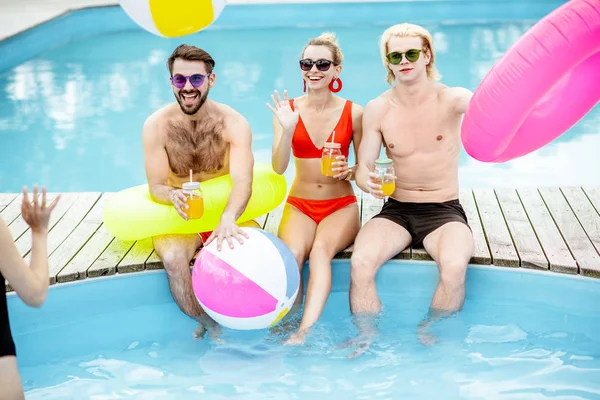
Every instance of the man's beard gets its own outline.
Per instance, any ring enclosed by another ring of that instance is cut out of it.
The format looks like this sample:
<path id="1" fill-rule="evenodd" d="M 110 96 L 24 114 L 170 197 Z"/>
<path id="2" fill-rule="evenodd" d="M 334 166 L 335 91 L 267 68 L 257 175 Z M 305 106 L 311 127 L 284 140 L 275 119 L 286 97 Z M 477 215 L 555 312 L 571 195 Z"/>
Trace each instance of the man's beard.
<path id="1" fill-rule="evenodd" d="M 197 90 L 188 92 L 184 92 L 180 91 L 178 95 L 175 95 L 176 99 L 178 102 L 182 111 L 188 115 L 192 115 L 196 113 L 203 105 L 206 102 L 208 95 L 210 89 L 208 87 L 206 91 L 203 95 Z M 198 102 L 193 108 L 189 108 L 189 107 L 185 105 L 184 100 L 182 97 L 184 93 L 187 94 L 197 93 L 199 98 Z"/>

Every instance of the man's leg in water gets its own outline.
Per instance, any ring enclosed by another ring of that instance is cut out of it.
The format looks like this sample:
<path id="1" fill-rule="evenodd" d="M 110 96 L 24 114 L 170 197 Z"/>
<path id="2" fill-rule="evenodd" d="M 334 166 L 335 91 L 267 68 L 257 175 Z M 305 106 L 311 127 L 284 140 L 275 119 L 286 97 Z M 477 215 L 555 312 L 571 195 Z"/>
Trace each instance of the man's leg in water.
<path id="1" fill-rule="evenodd" d="M 362 227 L 356 238 L 351 259 L 350 308 L 359 332 L 359 340 L 363 342 L 361 348 L 357 349 L 354 356 L 358 355 L 367 349 L 375 333 L 374 328 L 375 318 L 381 309 L 381 303 L 378 297 L 374 279 L 379 269 L 383 264 L 406 248 L 411 242 L 412 238 L 410 234 L 405 228 L 394 222 L 384 218 L 373 218 Z"/>
<path id="2" fill-rule="evenodd" d="M 21 376 L 20 376 L 16 357 L 11 355 L 12 356 L 6 356 L 0 357 L 0 400 L 25 400 L 24 394 Z"/>
<path id="3" fill-rule="evenodd" d="M 440 276 L 439 282 L 431 302 L 429 316 L 419 324 L 419 336 L 422 343 L 428 345 L 438 340 L 427 331 L 430 325 L 440 319 L 462 309 L 464 303 L 466 270 L 473 251 L 473 237 L 470 228 L 462 222 L 450 222 L 443 225 L 431 233 L 424 239 L 423 244 L 425 249 L 438 265 Z"/>
<path id="4" fill-rule="evenodd" d="M 190 262 L 194 257 L 202 243 L 201 238 L 195 234 L 188 235 L 167 235 L 154 237 L 153 242 L 156 253 L 162 261 L 166 271 L 172 296 L 182 312 L 199 322 L 198 329 L 194 332 L 194 336 L 198 338 L 202 336 L 207 328 L 210 330 L 210 336 L 214 338 L 218 336 L 220 331 L 219 327 L 205 312 L 200 305 L 193 291 L 190 269 Z"/>

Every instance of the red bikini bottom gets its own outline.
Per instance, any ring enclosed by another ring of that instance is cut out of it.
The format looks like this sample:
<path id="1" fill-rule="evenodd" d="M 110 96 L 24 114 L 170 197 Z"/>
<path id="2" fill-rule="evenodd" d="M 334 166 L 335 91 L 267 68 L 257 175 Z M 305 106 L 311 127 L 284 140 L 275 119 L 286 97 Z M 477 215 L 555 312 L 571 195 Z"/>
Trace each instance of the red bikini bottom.
<path id="1" fill-rule="evenodd" d="M 357 202 L 356 195 L 350 195 L 344 197 L 325 200 L 312 200 L 289 196 L 288 197 L 286 202 L 296 208 L 304 214 L 311 218 L 315 223 L 319 224 L 323 219 L 337 211 L 348 206 L 349 205 Z"/>

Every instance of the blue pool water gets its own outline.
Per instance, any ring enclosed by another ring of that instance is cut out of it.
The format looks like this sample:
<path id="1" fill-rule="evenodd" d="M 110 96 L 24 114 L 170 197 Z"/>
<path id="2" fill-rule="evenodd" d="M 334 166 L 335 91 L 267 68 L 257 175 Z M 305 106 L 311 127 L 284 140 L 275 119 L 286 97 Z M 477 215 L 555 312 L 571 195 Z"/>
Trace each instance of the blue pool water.
<path id="1" fill-rule="evenodd" d="M 334 347 L 356 334 L 348 306 L 349 261 L 339 260 L 334 263 L 333 290 L 322 317 L 304 347 L 288 347 L 280 344 L 281 337 L 266 331 L 223 331 L 224 344 L 191 340 L 195 323 L 181 313 L 171 298 L 164 271 L 92 279 L 78 283 L 51 287 L 46 303 L 41 310 L 28 308 L 14 295 L 9 296 L 9 308 L 27 399 L 205 399 L 419 399 L 590 399 L 600 397 L 600 280 L 503 268 L 471 267 L 467 275 L 467 295 L 463 311 L 435 326 L 433 332 L 440 341 L 431 347 L 420 345 L 415 328 L 425 315 L 438 278 L 437 268 L 430 262 L 392 261 L 383 266 L 377 277 L 377 285 L 384 308 L 377 337 L 370 351 L 354 359 L 348 359 L 349 350 Z"/>
<path id="2" fill-rule="evenodd" d="M 217 83 L 209 96 L 237 108 L 249 121 L 254 134 L 253 145 L 257 161 L 269 162 L 272 136 L 270 111 L 265 105 L 274 89 L 287 89 L 293 97 L 303 94 L 297 62 L 305 42 L 325 30 L 335 31 L 345 56 L 342 95 L 362 105 L 387 89 L 384 70 L 379 58 L 378 37 L 389 25 L 409 19 L 430 29 L 434 35 L 439 67 L 445 84 L 462 86 L 474 90 L 496 60 L 539 19 L 561 4 L 561 0 L 495 1 L 483 0 L 357 4 L 229 6 L 212 29 L 181 39 L 166 39 L 153 36 L 134 25 L 117 6 L 80 12 L 0 45 L 0 50 L 6 57 L 0 57 L 0 191 L 16 192 L 25 184 L 44 183 L 51 191 L 115 191 L 145 182 L 141 141 L 141 127 L 146 117 L 159 107 L 174 100 L 169 84 L 165 62 L 172 50 L 183 41 L 206 48 L 217 61 Z M 462 153 L 460 163 L 460 184 L 465 187 L 599 185 L 600 107 L 596 107 L 579 123 L 551 144 L 522 158 L 502 164 L 481 163 Z M 286 175 L 293 176 L 293 164 Z"/>

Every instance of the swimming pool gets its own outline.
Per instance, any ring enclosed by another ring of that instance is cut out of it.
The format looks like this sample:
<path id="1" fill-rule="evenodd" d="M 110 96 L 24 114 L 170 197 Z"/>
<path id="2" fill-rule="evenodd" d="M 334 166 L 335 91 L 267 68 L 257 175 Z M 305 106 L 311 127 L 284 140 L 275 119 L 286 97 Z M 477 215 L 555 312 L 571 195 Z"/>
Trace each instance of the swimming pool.
<path id="1" fill-rule="evenodd" d="M 0 138 L 2 153 L 0 160 L 0 192 L 18 192 L 23 184 L 44 183 L 51 191 L 116 191 L 145 182 L 141 141 L 141 127 L 146 117 L 158 107 L 173 100 L 165 64 L 169 53 L 183 41 L 206 48 L 216 60 L 217 83 L 210 96 L 239 110 L 250 122 L 254 134 L 253 145 L 257 161 L 270 161 L 272 114 L 265 105 L 274 89 L 287 89 L 293 97 L 303 93 L 297 60 L 306 41 L 326 29 L 337 33 L 345 57 L 342 95 L 363 105 L 387 88 L 384 71 L 379 59 L 377 39 L 386 27 L 404 20 L 423 24 L 434 33 L 440 70 L 447 85 L 461 85 L 473 90 L 505 50 L 537 20 L 564 2 L 557 0 L 539 1 L 440 0 L 424 2 L 281 4 L 229 6 L 211 29 L 183 39 L 163 39 L 142 31 L 117 7 L 98 8 L 72 13 L 0 44 Z M 573 128 L 549 145 L 525 157 L 503 164 L 480 163 L 462 152 L 459 173 L 462 187 L 599 185 L 600 159 L 596 154 L 600 144 L 600 107 L 596 107 Z M 293 176 L 293 163 L 286 176 Z"/>
<path id="2" fill-rule="evenodd" d="M 164 271 L 120 275 L 51 287 L 47 302 L 41 310 L 28 308 L 13 294 L 9 298 L 9 310 L 27 399 L 98 399 L 121 398 L 158 399 L 217 399 L 232 398 L 255 399 L 438 399 L 482 399 L 597 398 L 600 394 L 600 336 L 600 280 L 496 267 L 470 267 L 467 274 L 467 295 L 463 311 L 435 326 L 433 331 L 440 340 L 435 346 L 425 347 L 418 342 L 416 327 L 426 312 L 438 278 L 437 268 L 430 262 L 392 261 L 383 266 L 377 277 L 377 285 L 384 307 L 378 336 L 370 352 L 348 360 L 349 350 L 334 348 L 355 334 L 348 306 L 349 262 L 337 259 L 333 266 L 333 289 L 321 319 L 303 348 L 280 345 L 280 337 L 267 331 L 223 331 L 224 345 L 190 339 L 195 323 L 181 313 L 171 299 Z"/>

